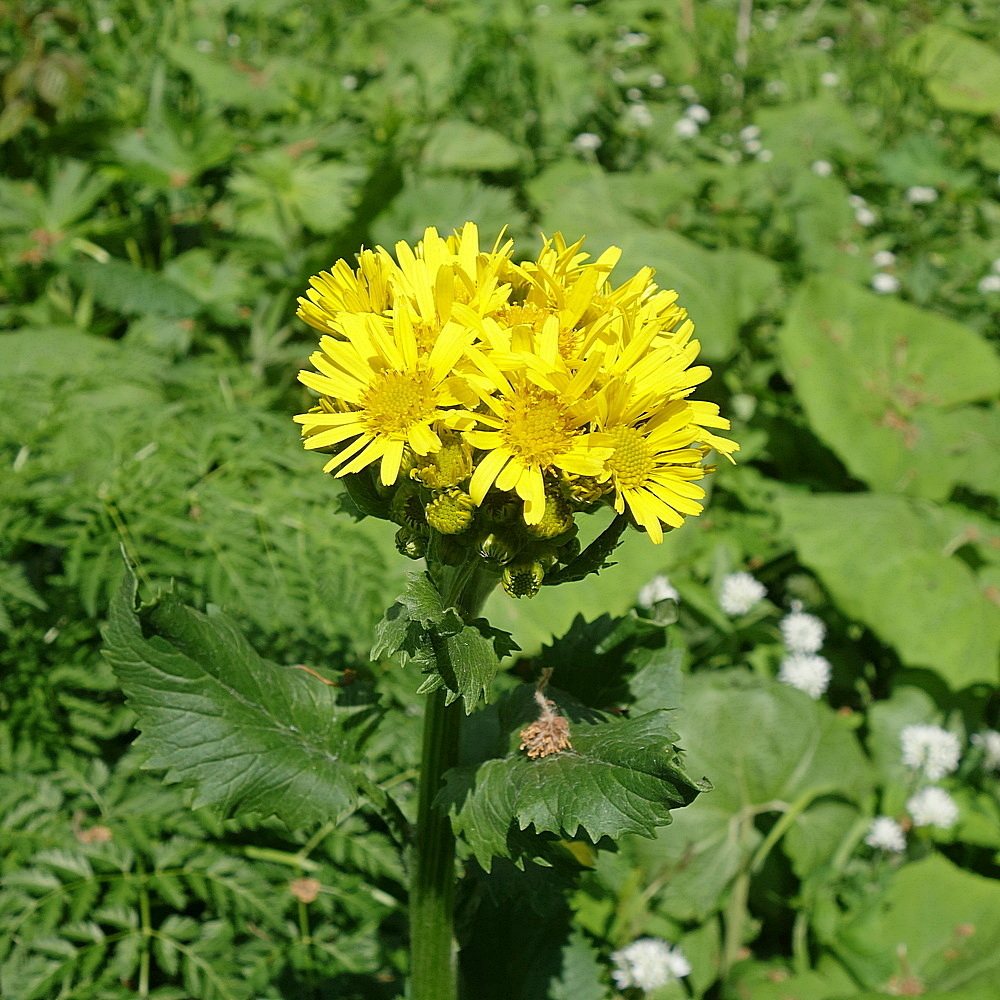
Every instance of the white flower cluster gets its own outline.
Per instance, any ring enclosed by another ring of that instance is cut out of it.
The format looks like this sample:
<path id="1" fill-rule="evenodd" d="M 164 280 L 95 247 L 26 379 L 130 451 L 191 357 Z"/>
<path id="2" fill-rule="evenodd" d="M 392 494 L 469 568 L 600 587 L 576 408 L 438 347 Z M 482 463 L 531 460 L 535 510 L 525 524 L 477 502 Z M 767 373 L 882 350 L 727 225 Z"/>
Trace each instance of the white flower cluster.
<path id="1" fill-rule="evenodd" d="M 637 987 L 647 994 L 677 979 L 687 976 L 691 971 L 691 966 L 681 950 L 658 938 L 647 937 L 638 939 L 624 948 L 612 953 L 611 957 L 617 967 L 612 972 L 612 977 L 618 989 Z"/>
<path id="2" fill-rule="evenodd" d="M 804 692 L 814 699 L 819 699 L 828 689 L 831 673 L 830 663 L 818 653 L 822 646 L 826 630 L 824 622 L 816 616 L 802 611 L 800 602 L 794 602 L 792 610 L 779 624 L 787 654 L 782 661 L 778 675 L 778 680 Z"/>
<path id="3" fill-rule="evenodd" d="M 978 291 L 982 294 L 987 294 L 1000 292 L 1000 257 L 992 262 L 991 272 L 982 277 L 977 284 Z"/>
<path id="4" fill-rule="evenodd" d="M 987 771 L 1000 771 L 1000 732 L 993 730 L 987 730 L 972 735 L 971 740 L 972 744 L 983 751 L 982 768 Z"/>
<path id="5" fill-rule="evenodd" d="M 723 580 L 719 596 L 719 604 L 721 608 L 727 615 L 736 616 L 743 615 L 752 609 L 766 594 L 766 588 L 748 572 L 737 572 L 726 576 Z"/>
<path id="6" fill-rule="evenodd" d="M 912 818 L 915 827 L 936 826 L 945 829 L 952 827 L 958 819 L 958 806 L 947 791 L 936 786 L 928 786 L 909 798 L 906 803 L 906 808 Z"/>
<path id="7" fill-rule="evenodd" d="M 903 762 L 905 766 L 919 772 L 930 781 L 934 782 L 957 770 L 961 754 L 961 746 L 959 740 L 953 733 L 933 724 L 913 724 L 903 728 L 900 735 Z"/>
<path id="8" fill-rule="evenodd" d="M 905 197 L 910 204 L 915 205 L 930 204 L 937 200 L 938 196 L 937 190 L 933 187 L 921 185 L 916 185 L 908 188 L 905 193 Z"/>
<path id="9" fill-rule="evenodd" d="M 637 600 L 638 606 L 646 610 L 650 610 L 658 603 L 668 600 L 679 601 L 680 595 L 670 582 L 667 576 L 660 573 L 640 589 Z"/>
<path id="10" fill-rule="evenodd" d="M 877 220 L 875 213 L 868 205 L 865 199 L 861 195 L 851 194 L 849 197 L 849 203 L 853 209 L 856 222 L 863 227 L 868 227 L 874 224 Z"/>
<path id="11" fill-rule="evenodd" d="M 887 816 L 878 816 L 873 820 L 864 842 L 875 849 L 890 853 L 903 853 L 906 843 L 904 831 L 897 821 Z"/>

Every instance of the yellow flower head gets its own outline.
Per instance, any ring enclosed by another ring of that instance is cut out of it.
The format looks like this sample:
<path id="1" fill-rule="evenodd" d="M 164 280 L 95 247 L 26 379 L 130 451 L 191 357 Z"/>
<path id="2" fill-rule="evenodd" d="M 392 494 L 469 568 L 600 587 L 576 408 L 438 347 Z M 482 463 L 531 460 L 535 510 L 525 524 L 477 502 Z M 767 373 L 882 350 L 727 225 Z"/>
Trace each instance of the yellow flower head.
<path id="1" fill-rule="evenodd" d="M 557 233 L 545 242 L 536 259 L 514 263 L 512 240 L 481 251 L 476 225 L 469 223 L 447 238 L 430 227 L 416 245 L 361 252 L 355 269 L 342 260 L 315 278 L 299 306 L 299 316 L 325 334 L 300 381 L 321 395 L 316 408 L 294 418 L 302 425 L 305 447 L 333 453 L 324 470 L 342 476 L 365 474 L 378 461 L 381 487 L 393 486 L 405 470 L 407 487 L 433 516 L 427 519 L 436 538 L 435 518 L 443 519 L 451 545 L 467 545 L 478 559 L 488 537 L 512 559 L 537 560 L 530 546 L 552 537 L 543 570 L 576 552 L 574 516 L 607 504 L 660 543 L 664 533 L 701 511 L 705 492 L 697 482 L 714 469 L 704 462 L 712 449 L 730 459 L 739 446 L 714 432 L 729 426 L 714 404 L 689 398 L 711 371 L 694 363 L 700 349 L 691 322 L 673 290 L 658 288 L 648 267 L 616 286 L 610 276 L 622 252 L 613 246 L 594 260 Z M 460 498 L 461 525 L 450 513 Z"/>

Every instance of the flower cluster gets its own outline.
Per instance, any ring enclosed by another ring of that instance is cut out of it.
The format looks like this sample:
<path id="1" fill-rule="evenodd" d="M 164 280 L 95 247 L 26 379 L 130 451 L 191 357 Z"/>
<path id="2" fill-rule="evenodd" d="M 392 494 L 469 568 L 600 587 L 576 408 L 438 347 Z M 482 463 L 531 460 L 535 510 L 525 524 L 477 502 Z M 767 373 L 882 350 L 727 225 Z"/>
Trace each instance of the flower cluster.
<path id="1" fill-rule="evenodd" d="M 558 234 L 545 242 L 536 260 L 515 262 L 511 240 L 481 251 L 477 226 L 470 223 L 446 239 L 430 227 L 415 248 L 398 242 L 394 256 L 382 248 L 360 251 L 355 268 L 343 260 L 312 279 L 297 315 L 324 335 L 300 380 L 319 395 L 317 406 L 295 418 L 302 426 L 305 447 L 331 455 L 324 468 L 372 499 L 369 507 L 401 525 L 396 544 L 409 555 L 419 558 L 432 543 L 444 561 L 463 561 L 471 550 L 502 569 L 505 589 L 519 596 L 535 593 L 549 568 L 572 559 L 577 551 L 575 515 L 607 504 L 659 544 L 664 533 L 701 512 L 704 490 L 696 483 L 713 469 L 704 462 L 711 449 L 730 458 L 738 446 L 713 432 L 730 426 L 713 404 L 688 398 L 711 371 L 693 364 L 700 348 L 675 292 L 658 288 L 648 267 L 614 288 L 609 277 L 621 251 L 610 247 L 595 260 Z"/>
<path id="2" fill-rule="evenodd" d="M 690 974 L 692 967 L 680 948 L 670 945 L 660 938 L 646 937 L 637 940 L 610 955 L 616 966 L 611 974 L 618 989 L 636 988 L 648 993 Z"/>

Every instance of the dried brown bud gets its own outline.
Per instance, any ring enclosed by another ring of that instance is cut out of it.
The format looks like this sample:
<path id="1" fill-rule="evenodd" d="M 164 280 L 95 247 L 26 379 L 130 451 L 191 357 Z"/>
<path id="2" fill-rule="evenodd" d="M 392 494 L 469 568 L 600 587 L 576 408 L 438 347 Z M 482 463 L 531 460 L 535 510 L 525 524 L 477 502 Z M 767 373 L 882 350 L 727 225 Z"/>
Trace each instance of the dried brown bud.
<path id="1" fill-rule="evenodd" d="M 289 889 L 292 895 L 299 901 L 307 904 L 314 902 L 322 888 L 322 884 L 319 880 L 309 877 L 303 877 L 289 882 Z"/>

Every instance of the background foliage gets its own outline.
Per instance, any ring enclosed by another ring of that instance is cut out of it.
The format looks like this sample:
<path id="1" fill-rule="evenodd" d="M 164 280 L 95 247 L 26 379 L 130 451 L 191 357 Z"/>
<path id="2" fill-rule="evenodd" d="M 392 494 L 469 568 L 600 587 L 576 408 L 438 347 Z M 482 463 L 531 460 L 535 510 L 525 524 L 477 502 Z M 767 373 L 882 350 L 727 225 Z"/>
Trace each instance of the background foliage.
<path id="1" fill-rule="evenodd" d="M 168 586 L 188 604 L 224 606 L 263 657 L 283 666 L 308 665 L 336 683 L 336 701 L 375 721 L 366 747 L 367 775 L 409 810 L 420 674 L 367 658 L 378 619 L 403 587 L 401 561 L 379 525 L 348 518 L 288 419 L 303 403 L 293 378 L 313 339 L 293 318 L 295 292 L 337 257 L 474 219 L 488 236 L 505 225 L 525 248 L 554 230 L 625 250 L 620 275 L 648 263 L 690 310 L 715 377 L 704 392 L 733 417 L 742 462 L 718 475 L 709 512 L 655 547 L 634 536 L 616 553 L 617 568 L 525 603 L 495 597 L 485 613 L 524 647 L 496 712 L 507 711 L 530 661 L 559 667 L 554 683 L 581 707 L 673 708 L 689 774 L 715 783 L 652 839 L 625 837 L 595 856 L 570 843 L 555 871 L 467 865 L 465 935 L 490 927 L 491 953 L 466 952 L 466 975 L 481 997 L 609 998 L 609 952 L 644 934 L 679 942 L 692 962 L 691 996 L 826 999 L 901 993 L 991 998 L 1000 948 L 998 779 L 968 737 L 998 724 L 1000 364 L 996 355 L 999 299 L 1000 13 L 991 3 L 605 1 L 585 3 L 191 0 L 164 5 L 108 0 L 76 8 L 28 0 L 3 5 L 0 20 L 0 463 L 0 991 L 6 997 L 399 997 L 403 986 L 405 881 L 392 827 L 355 795 L 318 827 L 291 830 L 265 817 L 221 820 L 137 765 L 129 711 L 101 654 L 99 632 L 129 556 L 146 595 Z M 968 751 L 946 786 L 961 807 L 956 827 L 914 830 L 907 854 L 888 859 L 862 843 L 873 814 L 899 814 L 915 780 L 899 763 L 899 730 L 915 721 L 946 725 Z M 774 680 L 782 650 L 777 618 L 796 599 L 826 622 L 833 684 L 818 703 Z M 749 568 L 769 595 L 743 618 L 723 615 L 715 597 L 722 577 Z M 636 618 L 638 587 L 665 569 L 681 600 Z M 504 833 L 463 815 L 484 843 Z"/>

